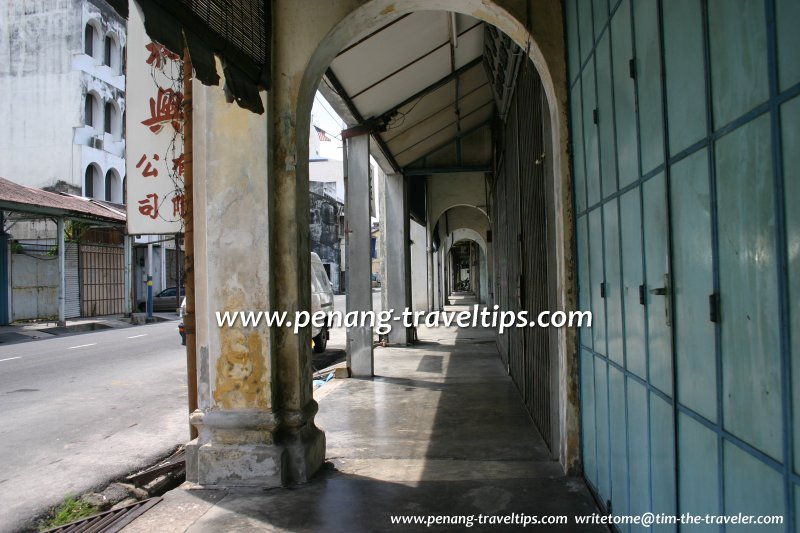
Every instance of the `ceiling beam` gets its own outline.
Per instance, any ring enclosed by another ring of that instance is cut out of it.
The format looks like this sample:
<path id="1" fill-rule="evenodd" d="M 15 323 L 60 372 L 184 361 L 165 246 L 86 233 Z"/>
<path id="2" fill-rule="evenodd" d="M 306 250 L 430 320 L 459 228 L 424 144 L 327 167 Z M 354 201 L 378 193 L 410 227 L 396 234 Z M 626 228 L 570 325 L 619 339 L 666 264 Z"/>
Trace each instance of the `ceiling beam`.
<path id="1" fill-rule="evenodd" d="M 486 172 L 490 172 L 492 170 L 490 165 L 477 165 L 473 166 L 441 167 L 404 169 L 402 173 L 406 176 L 418 176 L 438 174 L 449 173 Z"/>
<path id="2" fill-rule="evenodd" d="M 415 101 L 438 89 L 464 74 L 482 63 L 482 56 L 479 56 L 463 66 L 447 75 L 402 101 L 380 115 L 382 117 L 389 118 L 398 112 L 398 110 Z"/>
<path id="3" fill-rule="evenodd" d="M 364 118 L 358 110 L 330 67 L 326 72 L 325 77 L 330 84 L 333 90 L 341 99 L 346 106 L 353 119 L 358 123 L 355 126 L 366 124 Z M 400 168 L 393 155 L 379 135 L 375 134 L 372 136 L 381 153 L 394 172 L 399 172 Z"/>
<path id="4" fill-rule="evenodd" d="M 484 127 L 491 124 L 493 119 L 490 118 L 461 133 L 444 143 L 440 144 L 426 153 L 420 156 L 410 163 L 402 168 L 405 170 L 410 168 L 409 166 L 423 160 L 443 148 L 453 143 L 459 142 L 464 138 Z"/>

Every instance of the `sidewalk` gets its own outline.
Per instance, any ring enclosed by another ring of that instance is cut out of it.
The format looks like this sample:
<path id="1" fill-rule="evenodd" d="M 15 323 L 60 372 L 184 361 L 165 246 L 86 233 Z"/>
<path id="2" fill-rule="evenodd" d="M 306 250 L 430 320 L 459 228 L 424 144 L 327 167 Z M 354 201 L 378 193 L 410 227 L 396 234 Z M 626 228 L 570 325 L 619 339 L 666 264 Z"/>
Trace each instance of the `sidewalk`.
<path id="1" fill-rule="evenodd" d="M 327 433 L 327 466 L 309 483 L 299 487 L 264 490 L 203 490 L 187 484 L 166 494 L 162 501 L 122 530 L 126 533 L 152 532 L 287 531 L 451 531 L 465 526 L 391 525 L 391 515 L 473 515 L 508 516 L 518 512 L 530 515 L 562 515 L 591 514 L 597 509 L 581 479 L 564 476 L 558 463 L 552 459 L 530 421 L 496 352 L 493 333 L 485 330 L 438 329 L 420 331 L 423 342 L 413 347 L 375 349 L 376 378 L 332 380 L 314 394 L 321 405 L 316 424 Z M 577 526 L 573 523 L 565 526 L 542 526 L 535 531 L 607 531 L 603 526 Z M 505 525 L 491 530 L 520 530 L 522 525 Z M 490 530 L 476 522 L 473 531 Z"/>
<path id="2" fill-rule="evenodd" d="M 72 335 L 115 328 L 127 328 L 144 324 L 144 313 L 134 313 L 135 320 L 121 315 L 110 315 L 99 317 L 68 319 L 65 326 L 59 326 L 56 320 L 42 320 L 20 323 L 16 323 L 6 326 L 0 326 L 0 345 L 7 345 L 34 340 L 38 340 L 60 336 Z M 177 313 L 153 313 L 157 321 L 169 321 L 178 319 Z"/>

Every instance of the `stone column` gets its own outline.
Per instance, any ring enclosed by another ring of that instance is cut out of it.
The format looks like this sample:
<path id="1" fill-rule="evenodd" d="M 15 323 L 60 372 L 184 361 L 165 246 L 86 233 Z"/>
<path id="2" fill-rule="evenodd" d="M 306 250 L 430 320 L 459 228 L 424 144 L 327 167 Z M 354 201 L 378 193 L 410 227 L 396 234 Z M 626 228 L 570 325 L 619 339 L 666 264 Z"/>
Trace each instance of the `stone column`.
<path id="1" fill-rule="evenodd" d="M 347 146 L 346 179 L 346 224 L 345 231 L 347 243 L 346 247 L 347 283 L 347 295 L 346 299 L 348 312 L 372 311 L 371 264 L 371 239 L 369 159 L 369 135 L 364 134 L 346 139 Z M 374 371 L 373 358 L 373 330 L 369 325 L 348 328 L 347 337 L 348 362 L 353 376 L 362 377 L 371 377 Z"/>
<path id="2" fill-rule="evenodd" d="M 289 480 L 287 473 L 288 454 L 276 436 L 282 418 L 276 407 L 274 386 L 276 369 L 271 352 L 272 334 L 266 326 L 218 325 L 216 313 L 243 311 L 266 312 L 276 308 L 271 300 L 270 257 L 268 165 L 268 126 L 266 117 L 247 111 L 227 102 L 221 87 L 206 87 L 195 82 L 193 94 L 194 229 L 198 384 L 198 408 L 190 417 L 200 436 L 187 446 L 187 479 L 205 486 L 241 486 L 264 487 L 280 486 Z"/>
<path id="3" fill-rule="evenodd" d="M 406 179 L 400 174 L 389 174 L 384 177 L 381 199 L 381 215 L 384 221 L 384 231 L 382 235 L 385 245 L 384 261 L 386 274 L 383 281 L 386 297 L 385 310 L 393 310 L 393 316 L 401 318 L 392 322 L 392 329 L 388 336 L 389 343 L 406 345 L 410 340 L 410 332 L 404 327 L 401 314 L 404 309 L 411 307 L 410 294 L 410 273 L 409 220 Z"/>

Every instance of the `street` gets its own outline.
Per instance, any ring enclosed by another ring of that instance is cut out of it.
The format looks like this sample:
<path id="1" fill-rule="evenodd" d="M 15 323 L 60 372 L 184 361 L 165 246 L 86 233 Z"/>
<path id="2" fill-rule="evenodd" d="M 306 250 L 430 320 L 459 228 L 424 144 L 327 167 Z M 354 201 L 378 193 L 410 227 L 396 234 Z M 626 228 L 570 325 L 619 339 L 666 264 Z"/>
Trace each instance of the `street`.
<path id="1" fill-rule="evenodd" d="M 152 463 L 189 439 L 187 413 L 185 350 L 180 344 L 176 321 L 136 327 L 115 329 L 0 346 L 0 501 L 7 505 L 0 517 L 0 532 L 13 531 L 26 525 L 26 521 L 58 504 L 68 495 L 77 496 Z M 334 328 L 326 355 L 345 348 L 345 328 Z M 335 309 L 345 312 L 345 295 L 336 295 Z M 380 292 L 373 292 L 374 309 L 380 309 Z"/>
<path id="2" fill-rule="evenodd" d="M 0 518 L 0 532 L 13 531 L 24 526 L 26 521 L 60 502 L 69 494 L 77 496 L 110 480 L 130 473 L 155 461 L 189 439 L 187 404 L 185 349 L 180 344 L 175 321 L 136 327 L 124 328 L 30 342 L 0 347 L 0 501 L 5 506 Z"/>

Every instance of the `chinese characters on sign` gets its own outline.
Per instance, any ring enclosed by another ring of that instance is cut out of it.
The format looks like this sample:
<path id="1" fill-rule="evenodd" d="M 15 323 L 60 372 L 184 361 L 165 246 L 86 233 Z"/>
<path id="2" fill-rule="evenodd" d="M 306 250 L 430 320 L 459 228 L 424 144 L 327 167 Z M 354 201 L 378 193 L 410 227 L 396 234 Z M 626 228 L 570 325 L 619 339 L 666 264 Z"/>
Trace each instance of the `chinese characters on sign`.
<path id="1" fill-rule="evenodd" d="M 173 234 L 182 232 L 182 219 L 185 207 L 183 188 L 184 163 L 183 148 L 183 119 L 182 115 L 183 93 L 182 63 L 179 56 L 148 37 L 144 28 L 141 9 L 135 0 L 130 0 L 127 51 L 127 90 L 128 98 L 126 127 L 127 147 L 127 205 L 128 233 L 133 234 Z"/>

